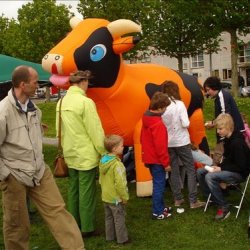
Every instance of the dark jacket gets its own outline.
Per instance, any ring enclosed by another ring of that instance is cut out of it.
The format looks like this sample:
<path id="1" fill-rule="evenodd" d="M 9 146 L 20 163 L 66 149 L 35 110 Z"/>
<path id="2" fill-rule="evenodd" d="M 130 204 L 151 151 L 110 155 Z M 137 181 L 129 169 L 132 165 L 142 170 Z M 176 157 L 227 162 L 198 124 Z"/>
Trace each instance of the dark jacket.
<path id="1" fill-rule="evenodd" d="M 167 129 L 163 123 L 161 116 L 161 114 L 158 114 L 147 111 L 144 115 L 142 119 L 142 124 L 143 122 L 141 133 L 142 155 L 142 161 L 146 164 L 159 164 L 165 167 L 169 165 L 168 142 L 168 138 Z"/>
<path id="2" fill-rule="evenodd" d="M 244 178 L 248 175 L 250 166 L 250 149 L 248 148 L 244 139 L 240 132 L 236 131 L 234 131 L 230 138 L 225 138 L 224 141 L 224 149 L 223 160 L 221 164 L 218 165 L 222 168 L 220 169 L 223 170 L 240 173 Z"/>
<path id="3" fill-rule="evenodd" d="M 215 119 L 219 114 L 223 113 L 227 113 L 231 115 L 233 119 L 235 128 L 235 130 L 240 131 L 244 130 L 244 126 L 240 113 L 236 104 L 233 98 L 230 93 L 222 89 L 222 90 L 219 91 L 218 94 L 215 99 Z"/>
<path id="4" fill-rule="evenodd" d="M 245 81 L 243 77 L 239 75 L 238 78 L 238 86 L 240 87 L 244 87 L 245 83 Z"/>

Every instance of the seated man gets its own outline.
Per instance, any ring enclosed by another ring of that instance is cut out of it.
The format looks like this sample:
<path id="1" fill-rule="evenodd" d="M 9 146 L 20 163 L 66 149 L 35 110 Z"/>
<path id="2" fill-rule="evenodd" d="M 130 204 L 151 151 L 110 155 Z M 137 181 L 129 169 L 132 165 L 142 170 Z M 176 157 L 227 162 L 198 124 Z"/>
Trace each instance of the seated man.
<path id="1" fill-rule="evenodd" d="M 220 185 L 221 182 L 230 183 L 238 183 L 244 181 L 248 174 L 248 169 L 247 164 L 249 164 L 250 157 L 250 153 L 248 148 L 241 133 L 234 130 L 234 124 L 232 118 L 229 114 L 220 114 L 215 121 L 215 125 L 219 136 L 223 138 L 224 144 L 224 151 L 222 161 L 216 166 L 211 166 L 211 169 L 206 170 L 205 168 L 201 168 L 197 170 L 197 175 L 199 183 L 204 195 L 205 195 L 207 198 L 210 192 L 212 194 L 212 198 L 218 205 L 218 209 L 217 214 L 215 217 L 216 220 L 222 220 L 227 218 L 230 214 L 229 205 L 225 199 Z"/>

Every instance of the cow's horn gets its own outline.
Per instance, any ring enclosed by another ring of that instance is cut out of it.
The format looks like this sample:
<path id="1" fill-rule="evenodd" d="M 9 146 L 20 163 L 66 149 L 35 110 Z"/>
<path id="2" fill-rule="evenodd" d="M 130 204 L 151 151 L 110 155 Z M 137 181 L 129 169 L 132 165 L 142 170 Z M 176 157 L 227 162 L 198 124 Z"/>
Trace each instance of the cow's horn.
<path id="1" fill-rule="evenodd" d="M 107 27 L 109 31 L 112 35 L 114 37 L 118 37 L 123 35 L 126 34 L 134 32 L 141 32 L 141 26 L 130 20 L 124 19 L 120 19 L 115 21 L 114 21 L 108 24 Z"/>
<path id="2" fill-rule="evenodd" d="M 70 20 L 70 25 L 73 30 L 82 20 L 74 16 L 74 18 L 73 16 Z"/>

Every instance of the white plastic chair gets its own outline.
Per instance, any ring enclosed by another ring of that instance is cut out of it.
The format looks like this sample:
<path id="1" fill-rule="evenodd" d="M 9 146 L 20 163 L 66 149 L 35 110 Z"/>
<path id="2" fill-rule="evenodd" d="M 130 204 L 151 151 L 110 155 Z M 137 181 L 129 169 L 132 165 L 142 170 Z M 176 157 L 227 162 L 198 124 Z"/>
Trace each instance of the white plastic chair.
<path id="1" fill-rule="evenodd" d="M 239 185 L 236 185 L 240 183 L 226 183 L 230 186 L 234 186 L 239 192 L 240 190 L 241 196 L 241 198 L 239 204 L 233 207 L 237 208 L 236 218 L 236 220 L 238 216 L 244 199 L 247 201 L 246 197 L 245 196 L 246 192 L 250 179 L 250 172 L 249 174 L 244 182 L 241 182 L 241 184 L 245 183 L 243 189 L 238 186 Z M 210 202 L 211 197 L 211 193 L 210 193 L 207 200 L 204 210 L 205 213 Z"/>

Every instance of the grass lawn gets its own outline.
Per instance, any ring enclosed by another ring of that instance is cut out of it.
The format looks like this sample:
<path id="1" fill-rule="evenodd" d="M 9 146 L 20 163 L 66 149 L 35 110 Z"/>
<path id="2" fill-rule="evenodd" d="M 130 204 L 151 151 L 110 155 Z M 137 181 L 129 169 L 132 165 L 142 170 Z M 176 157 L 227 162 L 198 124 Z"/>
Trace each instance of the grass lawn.
<path id="1" fill-rule="evenodd" d="M 129 183 L 130 200 L 127 206 L 127 223 L 129 234 L 132 240 L 132 244 L 124 246 L 120 246 L 115 243 L 107 243 L 104 236 L 104 213 L 100 196 L 100 188 L 98 183 L 97 228 L 103 232 L 101 236 L 93 238 L 85 239 L 85 245 L 87 250 L 134 249 L 138 250 L 173 249 L 224 249 L 241 250 L 250 249 L 250 242 L 247 237 L 247 233 L 249 210 L 247 203 L 243 203 L 242 209 L 237 220 L 235 219 L 236 209 L 232 207 L 232 211 L 230 217 L 226 220 L 222 222 L 214 222 L 216 207 L 210 206 L 205 214 L 202 209 L 190 210 L 186 201 L 184 207 L 186 211 L 182 214 L 178 214 L 174 210 L 172 218 L 162 221 L 156 221 L 151 219 L 151 197 L 141 198 L 136 197 L 135 183 Z M 48 229 L 34 208 L 35 213 L 32 216 L 30 249 L 34 249 L 45 250 L 49 249 L 54 250 L 60 249 L 50 233 Z M 46 135 L 52 137 L 55 135 L 54 125 L 55 107 L 55 103 L 47 103 L 39 105 L 43 112 L 43 121 L 49 125 L 49 130 Z M 56 147 L 44 145 L 44 150 L 45 160 L 51 167 L 56 154 Z M 249 112 L 250 108 L 250 98 L 242 99 L 236 99 L 240 110 L 246 113 L 250 116 Z M 205 112 L 205 120 L 213 119 L 213 105 L 211 100 L 206 100 L 204 108 Z M 66 201 L 67 191 L 67 179 L 56 179 L 57 183 Z M 208 138 L 210 147 L 213 148 L 214 144 L 215 131 L 208 131 Z M 167 205 L 173 206 L 173 200 L 169 188 L 167 188 L 166 195 Z M 238 201 L 239 194 L 232 190 L 229 197 L 232 202 Z M 0 250 L 4 248 L 2 230 L 0 225 Z M 2 225 L 2 209 L 0 209 L 0 220 Z M 250 197 L 250 186 L 247 192 L 247 197 Z M 184 191 L 185 195 L 187 201 L 187 195 Z"/>

